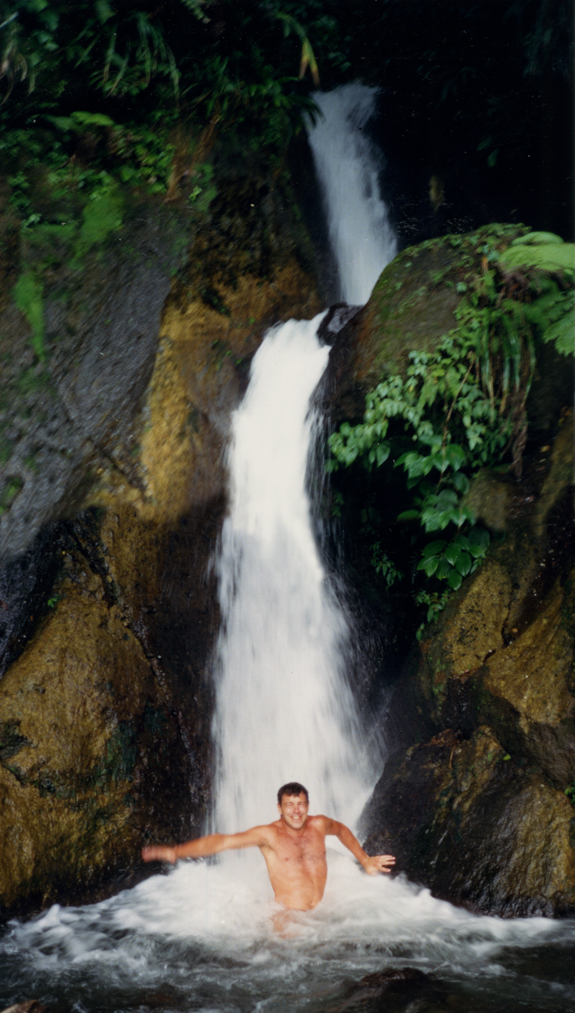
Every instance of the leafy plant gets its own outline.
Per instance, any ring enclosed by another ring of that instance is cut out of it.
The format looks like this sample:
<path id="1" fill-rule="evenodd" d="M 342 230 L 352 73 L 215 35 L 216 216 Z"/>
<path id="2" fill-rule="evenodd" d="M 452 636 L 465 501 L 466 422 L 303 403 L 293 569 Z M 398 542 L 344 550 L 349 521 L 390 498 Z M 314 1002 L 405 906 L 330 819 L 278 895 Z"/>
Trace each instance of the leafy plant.
<path id="1" fill-rule="evenodd" d="M 476 525 L 468 494 L 471 481 L 481 468 L 498 466 L 507 458 L 516 474 L 520 474 L 527 429 L 526 402 L 535 367 L 536 341 L 553 341 L 563 355 L 573 347 L 573 274 L 567 265 L 573 262 L 574 249 L 552 235 L 528 233 L 502 253 L 488 240 L 476 250 L 480 257 L 480 273 L 469 274 L 455 286 L 462 297 L 455 313 L 458 326 L 442 338 L 434 351 L 411 350 L 405 372 L 387 376 L 367 395 L 364 419 L 358 424 L 343 423 L 328 441 L 332 456 L 327 465 L 329 472 L 359 463 L 369 471 L 384 469 L 389 489 L 394 469 L 402 469 L 405 476 L 404 506 L 396 520 L 411 527 L 411 547 L 420 553 L 414 564 L 412 582 L 420 575 L 428 582 L 422 592 L 415 587 L 415 603 L 428 605 L 428 616 L 436 613 L 444 599 L 430 597 L 435 581 L 446 582 L 454 591 L 478 566 L 489 548 L 489 533 Z M 390 584 L 402 578 L 395 566 L 388 570 L 389 561 L 376 526 L 364 533 L 371 539 L 371 564 Z M 429 541 L 429 537 L 443 531 L 446 536 Z"/>
<path id="2" fill-rule="evenodd" d="M 465 537 L 460 531 L 449 543 L 442 539 L 436 540 L 426 545 L 417 568 L 424 571 L 428 577 L 435 575 L 440 579 L 446 579 L 450 587 L 454 590 L 458 589 L 464 577 L 474 572 L 484 557 L 490 542 L 489 534 L 486 530 L 474 525 Z"/>
<path id="3" fill-rule="evenodd" d="M 384 550 L 380 542 L 374 542 L 371 546 L 371 563 L 377 574 L 384 578 L 388 587 L 392 586 L 397 582 L 403 579 L 404 573 L 398 569 L 393 561 Z"/>
<path id="4" fill-rule="evenodd" d="M 415 604 L 422 606 L 427 605 L 426 620 L 421 624 L 416 632 L 416 638 L 420 641 L 426 624 L 433 622 L 446 606 L 449 596 L 449 591 L 445 590 L 441 592 L 431 592 L 428 590 L 420 590 L 414 596 Z"/>

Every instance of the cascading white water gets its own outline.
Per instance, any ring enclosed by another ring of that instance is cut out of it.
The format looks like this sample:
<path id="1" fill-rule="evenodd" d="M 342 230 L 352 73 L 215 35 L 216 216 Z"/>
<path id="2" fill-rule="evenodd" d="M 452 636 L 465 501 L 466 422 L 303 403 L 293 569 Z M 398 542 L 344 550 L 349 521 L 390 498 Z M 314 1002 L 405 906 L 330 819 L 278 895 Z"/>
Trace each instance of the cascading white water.
<path id="1" fill-rule="evenodd" d="M 321 346 L 315 334 L 322 315 L 311 321 L 292 321 L 269 332 L 254 360 L 247 395 L 234 417 L 230 451 L 231 509 L 224 525 L 218 569 L 223 620 L 217 670 L 217 698 L 214 731 L 219 763 L 215 788 L 217 829 L 227 832 L 268 821 L 273 817 L 277 787 L 289 780 L 302 781 L 310 790 L 314 811 L 327 811 L 343 819 L 355 817 L 367 786 L 353 699 L 340 666 L 348 633 L 344 615 L 329 592 L 312 531 L 309 500 L 305 485 L 308 452 L 316 421 L 308 406 L 311 395 L 325 368 L 330 348 Z"/>
<path id="2" fill-rule="evenodd" d="M 320 345 L 316 335 L 320 317 L 312 321 L 291 321 L 270 331 L 254 359 L 247 395 L 234 417 L 229 455 L 232 506 L 224 525 L 218 568 L 222 617 L 216 669 L 216 710 L 213 728 L 217 757 L 215 829 L 228 832 L 271 820 L 276 790 L 285 781 L 298 780 L 309 788 L 314 811 L 324 811 L 353 824 L 366 797 L 368 764 L 362 748 L 354 702 L 342 665 L 349 632 L 344 614 L 329 590 L 312 533 L 310 506 L 305 484 L 314 419 L 307 406 L 327 363 L 329 349 Z M 395 253 L 395 242 L 378 188 L 376 155 L 360 130 L 374 111 L 375 91 L 356 84 L 316 98 L 324 117 L 310 132 L 310 140 L 328 203 L 330 228 L 346 301 L 365 302 L 378 275 Z"/>
<path id="3" fill-rule="evenodd" d="M 314 99 L 322 113 L 308 135 L 324 199 L 330 240 L 338 268 L 341 300 L 353 305 L 361 305 L 367 301 L 380 273 L 397 253 L 397 240 L 389 221 L 388 209 L 380 194 L 378 177 L 381 165 L 381 155 L 363 130 L 375 112 L 377 90 L 354 82 L 326 94 L 316 92 Z"/>

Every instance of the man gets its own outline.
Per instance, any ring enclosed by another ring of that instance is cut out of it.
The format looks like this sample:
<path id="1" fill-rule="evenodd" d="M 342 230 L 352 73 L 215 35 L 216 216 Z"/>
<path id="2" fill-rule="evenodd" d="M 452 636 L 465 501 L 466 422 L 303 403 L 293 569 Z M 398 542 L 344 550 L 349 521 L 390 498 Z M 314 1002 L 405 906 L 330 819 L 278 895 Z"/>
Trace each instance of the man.
<path id="1" fill-rule="evenodd" d="M 310 816 L 308 790 L 298 782 L 291 782 L 278 789 L 279 820 L 267 825 L 258 826 L 244 832 L 230 835 L 215 834 L 195 839 L 178 846 L 152 846 L 141 849 L 144 861 L 159 859 L 174 863 L 177 859 L 190 857 L 197 858 L 216 854 L 224 850 L 259 847 L 265 860 L 276 901 L 288 909 L 304 911 L 314 909 L 323 897 L 327 876 L 325 837 L 329 835 L 336 836 L 360 863 L 368 874 L 389 873 L 395 863 L 395 858 L 388 855 L 369 857 L 353 834 L 344 824 L 323 815 Z"/>

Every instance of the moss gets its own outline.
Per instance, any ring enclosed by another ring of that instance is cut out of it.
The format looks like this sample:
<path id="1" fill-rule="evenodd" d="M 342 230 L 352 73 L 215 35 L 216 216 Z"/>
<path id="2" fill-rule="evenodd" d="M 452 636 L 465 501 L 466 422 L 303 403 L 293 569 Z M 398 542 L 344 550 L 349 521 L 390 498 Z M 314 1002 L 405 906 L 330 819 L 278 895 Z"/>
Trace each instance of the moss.
<path id="1" fill-rule="evenodd" d="M 5 483 L 0 492 L 0 516 L 6 512 L 11 507 L 12 503 L 22 488 L 24 483 L 19 476 L 8 476 Z"/>
<path id="2" fill-rule="evenodd" d="M 32 330 L 30 342 L 39 360 L 43 362 L 45 358 L 44 339 L 43 285 L 31 271 L 25 271 L 19 278 L 14 287 L 13 294 L 14 300 L 18 308 L 25 315 Z"/>
<path id="3" fill-rule="evenodd" d="M 25 395 L 34 393 L 45 387 L 50 387 L 50 379 L 48 374 L 45 370 L 38 371 L 37 367 L 31 367 L 22 371 L 18 377 L 17 382 L 17 387 L 20 394 Z"/>
<path id="4" fill-rule="evenodd" d="M 123 196 L 118 187 L 107 191 L 95 194 L 85 207 L 83 211 L 83 221 L 75 248 L 74 255 L 74 266 L 78 267 L 83 257 L 94 245 L 104 243 L 111 233 L 119 229 L 122 223 L 124 204 Z"/>

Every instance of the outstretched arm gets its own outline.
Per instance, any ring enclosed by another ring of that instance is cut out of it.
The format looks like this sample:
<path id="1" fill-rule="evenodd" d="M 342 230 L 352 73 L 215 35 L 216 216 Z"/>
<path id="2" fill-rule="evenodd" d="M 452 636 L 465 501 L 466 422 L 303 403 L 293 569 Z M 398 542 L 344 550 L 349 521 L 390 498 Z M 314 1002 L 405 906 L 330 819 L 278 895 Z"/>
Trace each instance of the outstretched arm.
<path id="1" fill-rule="evenodd" d="M 380 873 L 389 873 L 395 864 L 395 857 L 388 855 L 368 856 L 357 839 L 348 827 L 337 821 L 326 817 L 326 834 L 336 836 L 360 863 L 368 874 L 373 875 Z"/>
<path id="2" fill-rule="evenodd" d="M 179 859 L 188 857 L 197 858 L 213 855 L 225 850 L 245 848 L 255 846 L 264 846 L 267 842 L 265 827 L 254 827 L 247 831 L 231 835 L 214 834 L 191 840 L 180 845 L 173 846 L 157 845 L 142 848 L 142 857 L 145 861 L 162 860 L 174 863 Z"/>

